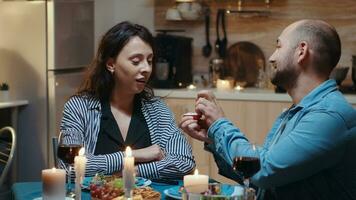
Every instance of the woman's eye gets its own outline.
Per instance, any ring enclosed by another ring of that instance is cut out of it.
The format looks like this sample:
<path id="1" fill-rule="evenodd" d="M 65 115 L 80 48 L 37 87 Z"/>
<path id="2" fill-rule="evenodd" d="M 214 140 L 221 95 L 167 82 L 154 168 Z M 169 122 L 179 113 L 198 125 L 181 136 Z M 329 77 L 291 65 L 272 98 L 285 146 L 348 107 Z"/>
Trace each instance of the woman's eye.
<path id="1" fill-rule="evenodd" d="M 150 66 L 152 66 L 152 62 L 154 61 L 151 60 L 149 60 L 147 61 Z"/>
<path id="2" fill-rule="evenodd" d="M 132 60 L 132 64 L 136 66 L 137 65 L 139 65 L 140 61 L 136 60 Z"/>

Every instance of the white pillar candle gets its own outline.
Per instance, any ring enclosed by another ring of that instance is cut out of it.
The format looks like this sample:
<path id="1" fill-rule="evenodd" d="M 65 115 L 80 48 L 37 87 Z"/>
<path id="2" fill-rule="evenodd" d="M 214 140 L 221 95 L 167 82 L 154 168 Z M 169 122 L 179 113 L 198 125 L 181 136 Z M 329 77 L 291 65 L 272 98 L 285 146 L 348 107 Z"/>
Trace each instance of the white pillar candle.
<path id="1" fill-rule="evenodd" d="M 42 198 L 45 200 L 65 199 L 65 180 L 66 174 L 65 170 L 61 169 L 51 168 L 53 169 L 48 169 L 42 170 L 42 190 L 43 188 Z"/>
<path id="2" fill-rule="evenodd" d="M 231 81 L 227 80 L 218 79 L 217 81 L 217 85 L 216 86 L 218 90 L 228 90 L 232 89 L 232 86 Z"/>
<path id="3" fill-rule="evenodd" d="M 132 191 L 134 187 L 135 183 L 135 175 L 134 158 L 132 155 L 132 151 L 130 147 L 127 147 L 125 153 L 123 171 L 123 175 L 124 187 L 125 197 L 127 198 L 131 198 L 132 196 Z"/>
<path id="4" fill-rule="evenodd" d="M 200 193 L 204 192 L 208 190 L 208 186 L 209 178 L 207 175 L 200 175 L 199 176 L 198 171 L 196 168 L 194 175 L 188 175 L 184 176 L 184 187 L 187 192 L 194 193 Z"/>
<path id="5" fill-rule="evenodd" d="M 74 162 L 75 176 L 76 174 L 75 183 L 75 199 L 81 200 L 81 185 L 83 180 L 85 176 L 85 171 L 87 159 L 84 154 L 85 153 L 85 149 L 83 148 L 81 148 L 79 152 L 78 156 L 75 157 Z"/>

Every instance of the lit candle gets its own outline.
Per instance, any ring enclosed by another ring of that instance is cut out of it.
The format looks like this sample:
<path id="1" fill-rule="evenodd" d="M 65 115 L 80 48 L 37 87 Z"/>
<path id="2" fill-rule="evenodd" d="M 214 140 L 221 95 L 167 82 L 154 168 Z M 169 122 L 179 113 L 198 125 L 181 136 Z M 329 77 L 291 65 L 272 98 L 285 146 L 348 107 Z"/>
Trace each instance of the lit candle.
<path id="1" fill-rule="evenodd" d="M 65 197 L 65 180 L 66 174 L 65 170 L 61 169 L 51 168 L 53 169 L 48 169 L 42 170 L 42 185 L 43 189 L 42 198 L 50 200 L 55 199 L 64 199 Z"/>
<path id="2" fill-rule="evenodd" d="M 217 85 L 216 86 L 218 90 L 230 90 L 232 88 L 231 81 L 227 80 L 218 79 L 217 81 Z"/>
<path id="3" fill-rule="evenodd" d="M 187 85 L 187 89 L 192 90 L 196 89 L 196 86 L 192 84 L 191 83 L 188 87 Z"/>
<path id="4" fill-rule="evenodd" d="M 131 198 L 132 196 L 132 192 L 134 188 L 135 180 L 135 173 L 134 162 L 134 158 L 132 155 L 132 151 L 130 147 L 127 147 L 125 153 L 123 171 L 123 175 L 124 187 L 125 197 L 127 198 Z"/>
<path id="5" fill-rule="evenodd" d="M 84 155 L 85 151 L 86 150 L 82 147 L 79 152 L 78 154 L 79 155 L 75 157 L 74 162 L 74 167 L 76 176 L 75 181 L 75 199 L 81 199 L 81 184 L 85 176 L 85 170 L 87 159 Z"/>
<path id="6" fill-rule="evenodd" d="M 200 175 L 198 174 L 198 170 L 196 169 L 194 173 L 194 175 L 188 175 L 184 176 L 184 187 L 187 192 L 194 193 L 200 193 L 204 192 L 208 190 L 208 185 L 209 177 L 206 175 Z"/>
<path id="7" fill-rule="evenodd" d="M 234 90 L 241 91 L 244 89 L 242 86 L 238 85 L 234 88 L 236 89 Z"/>

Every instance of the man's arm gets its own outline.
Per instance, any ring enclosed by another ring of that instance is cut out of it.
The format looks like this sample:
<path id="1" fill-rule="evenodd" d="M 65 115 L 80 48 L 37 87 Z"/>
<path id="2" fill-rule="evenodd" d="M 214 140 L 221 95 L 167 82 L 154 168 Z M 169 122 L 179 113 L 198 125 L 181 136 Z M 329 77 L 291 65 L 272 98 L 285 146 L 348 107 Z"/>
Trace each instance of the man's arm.
<path id="1" fill-rule="evenodd" d="M 268 188 L 286 184 L 303 179 L 321 170 L 330 166 L 338 160 L 342 151 L 338 147 L 341 143 L 344 136 L 340 135 L 346 132 L 346 127 L 341 117 L 335 113 L 329 113 L 321 111 L 314 111 L 304 116 L 290 133 L 283 133 L 289 135 L 280 138 L 279 142 L 269 149 L 263 148 L 260 153 L 261 165 L 261 169 L 256 175 L 252 177 L 252 182 L 256 185 L 263 188 Z M 239 143 L 247 142 L 245 136 L 230 122 L 225 119 L 220 119 L 213 124 L 208 131 L 209 137 L 214 140 L 217 152 L 231 164 L 239 148 Z"/>

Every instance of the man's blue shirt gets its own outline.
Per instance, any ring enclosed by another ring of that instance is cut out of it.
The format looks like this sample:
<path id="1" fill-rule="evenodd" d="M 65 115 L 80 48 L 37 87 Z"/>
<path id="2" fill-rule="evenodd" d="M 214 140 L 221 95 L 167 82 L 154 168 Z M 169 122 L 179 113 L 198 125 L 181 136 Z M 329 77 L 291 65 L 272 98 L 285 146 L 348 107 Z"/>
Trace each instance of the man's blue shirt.
<path id="1" fill-rule="evenodd" d="M 299 104 L 293 106 L 278 117 L 267 136 L 263 146 L 259 148 L 261 170 L 252 177 L 252 182 L 262 188 L 273 189 L 278 199 L 330 199 L 335 197 L 339 199 L 356 199 L 356 111 L 346 100 L 338 90 L 335 80 L 327 80 L 312 91 L 301 100 Z M 244 134 L 227 119 L 219 119 L 212 124 L 208 131 L 208 137 L 214 139 L 214 151 L 224 158 L 231 165 L 232 161 L 239 151 L 244 151 L 239 144 L 248 142 Z"/>

